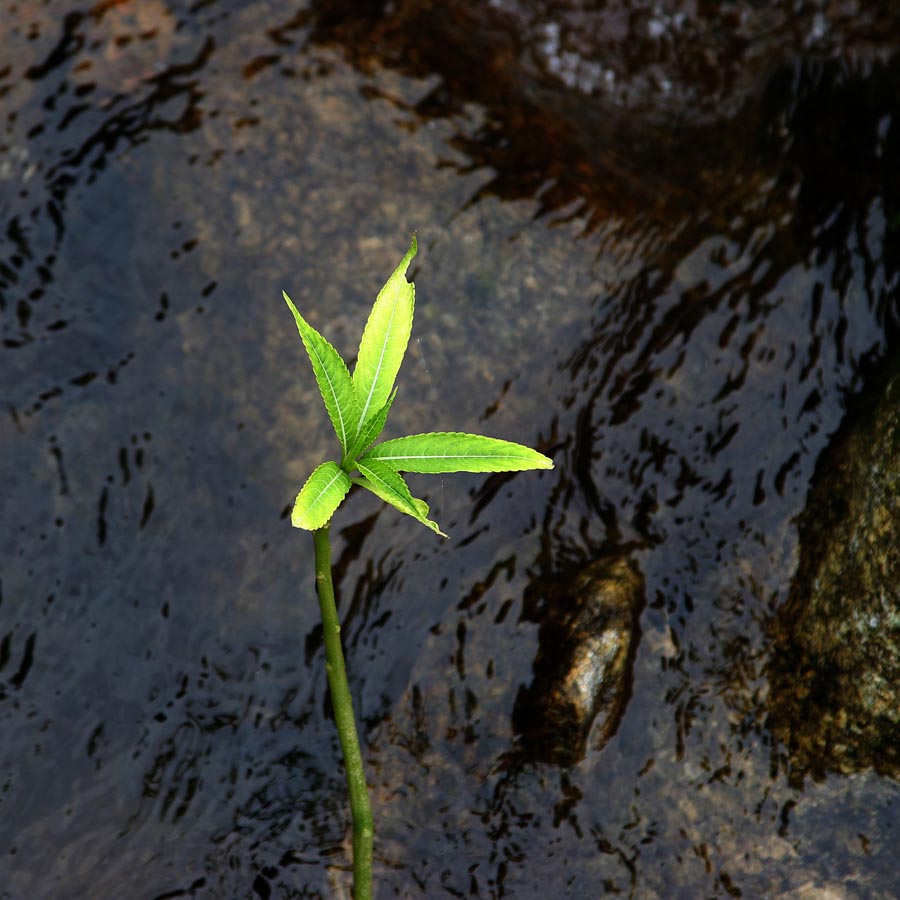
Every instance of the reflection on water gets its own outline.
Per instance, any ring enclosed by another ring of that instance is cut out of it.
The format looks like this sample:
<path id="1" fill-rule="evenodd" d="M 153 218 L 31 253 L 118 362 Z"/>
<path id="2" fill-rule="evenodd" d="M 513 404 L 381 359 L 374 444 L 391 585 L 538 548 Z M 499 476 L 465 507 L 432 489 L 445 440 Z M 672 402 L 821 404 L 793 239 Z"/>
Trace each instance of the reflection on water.
<path id="1" fill-rule="evenodd" d="M 741 3 L 713 10 L 646 4 L 340 4 L 112 2 L 86 7 L 19 0 L 0 15 L 0 289 L 3 527 L 0 537 L 0 897 L 331 897 L 347 860 L 346 816 L 312 594 L 311 549 L 282 516 L 298 484 L 328 445 L 317 399 L 279 300 L 281 288 L 302 292 L 318 326 L 346 351 L 409 229 L 420 229 L 416 347 L 399 378 L 407 432 L 442 419 L 543 447 L 558 467 L 529 485 L 511 476 L 445 478 L 428 499 L 457 541 L 439 544 L 360 496 L 337 521 L 336 565 L 347 650 L 379 820 L 379 879 L 384 896 L 894 897 L 898 786 L 869 771 L 795 785 L 767 731 L 766 623 L 795 572 L 796 529 L 815 467 L 853 394 L 897 343 L 899 38 L 889 4 L 799 4 L 792 13 Z M 629 702 L 610 741 L 567 768 L 513 756 L 515 699 L 532 681 L 548 585 L 612 552 L 636 556 L 647 587 Z"/>

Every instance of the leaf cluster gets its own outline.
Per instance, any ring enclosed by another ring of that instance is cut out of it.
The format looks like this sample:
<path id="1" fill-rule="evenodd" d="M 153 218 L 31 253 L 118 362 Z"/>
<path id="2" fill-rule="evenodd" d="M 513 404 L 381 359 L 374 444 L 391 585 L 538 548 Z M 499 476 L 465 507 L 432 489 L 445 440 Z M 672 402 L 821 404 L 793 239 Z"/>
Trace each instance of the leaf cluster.
<path id="1" fill-rule="evenodd" d="M 353 374 L 335 348 L 303 318 L 287 294 L 283 295 L 294 317 L 330 419 L 341 446 L 341 460 L 324 462 L 313 471 L 296 498 L 292 514 L 292 525 L 313 531 L 325 526 L 355 483 L 444 537 L 437 524 L 428 518 L 429 510 L 427 503 L 414 497 L 400 472 L 444 473 L 457 472 L 490 472 L 553 468 L 551 459 L 523 445 L 478 435 L 455 432 L 439 432 L 411 435 L 375 444 L 383 429 L 396 394 L 394 383 L 407 348 L 412 326 L 415 298 L 415 287 L 405 276 L 418 247 L 415 235 L 405 256 L 377 296 L 364 329 Z"/>

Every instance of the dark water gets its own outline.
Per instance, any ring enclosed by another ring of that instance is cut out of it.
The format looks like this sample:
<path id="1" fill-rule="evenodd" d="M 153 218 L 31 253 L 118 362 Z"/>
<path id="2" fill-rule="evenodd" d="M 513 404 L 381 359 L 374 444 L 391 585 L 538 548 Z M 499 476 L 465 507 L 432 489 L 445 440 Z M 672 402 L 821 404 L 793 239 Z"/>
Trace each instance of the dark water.
<path id="1" fill-rule="evenodd" d="M 445 543 L 360 495 L 338 514 L 333 530 L 347 654 L 376 807 L 378 897 L 896 897 L 900 789 L 870 771 L 796 785 L 767 729 L 766 622 L 786 593 L 796 564 L 796 527 L 819 456 L 882 357 L 896 349 L 900 211 L 900 31 L 890 4 L 719 7 L 502 3 L 477 5 L 104 2 L 94 5 L 5 1 L 0 7 L 0 490 L 0 898 L 259 898 L 344 896 L 347 818 L 313 596 L 311 539 L 291 529 L 284 515 L 305 475 L 334 449 L 281 288 L 349 355 L 375 293 L 418 228 L 417 320 L 393 421 L 394 433 L 441 428 L 482 431 L 540 446 L 557 460 L 554 473 L 424 480 L 417 486 L 454 540 Z M 615 738 L 571 768 L 509 763 L 517 689 L 530 681 L 539 625 L 522 598 L 609 550 L 632 549 L 648 583 L 631 700 Z"/>

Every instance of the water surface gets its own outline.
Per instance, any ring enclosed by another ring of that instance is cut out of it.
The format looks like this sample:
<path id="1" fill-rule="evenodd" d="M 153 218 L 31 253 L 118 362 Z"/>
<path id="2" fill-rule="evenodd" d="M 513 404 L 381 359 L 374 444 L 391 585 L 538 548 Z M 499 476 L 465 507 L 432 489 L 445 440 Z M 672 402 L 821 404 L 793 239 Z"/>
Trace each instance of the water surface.
<path id="1" fill-rule="evenodd" d="M 348 844 L 343 779 L 326 698 L 309 537 L 291 530 L 285 515 L 303 478 L 335 449 L 281 289 L 350 357 L 374 295 L 418 228 L 416 325 L 392 424 L 393 434 L 438 428 L 480 431 L 538 446 L 557 461 L 553 473 L 417 480 L 452 542 L 443 542 L 369 498 L 353 496 L 332 527 L 345 643 L 376 807 L 379 897 L 896 897 L 899 887 L 894 860 L 900 798 L 896 782 L 868 771 L 797 784 L 767 728 L 766 622 L 787 593 L 796 563 L 797 527 L 819 456 L 879 361 L 897 348 L 899 41 L 889 4 L 801 4 L 790 14 L 735 5 L 722 12 L 635 4 L 556 10 L 553 3 L 415 5 L 253 2 L 45 4 L 6 1 L 0 16 L 0 338 L 2 526 L 0 542 L 0 898 L 341 897 Z M 518 688 L 530 681 L 539 624 L 522 599 L 606 552 L 632 551 L 648 583 L 631 700 L 616 736 L 570 769 L 523 761 L 511 723 Z"/>

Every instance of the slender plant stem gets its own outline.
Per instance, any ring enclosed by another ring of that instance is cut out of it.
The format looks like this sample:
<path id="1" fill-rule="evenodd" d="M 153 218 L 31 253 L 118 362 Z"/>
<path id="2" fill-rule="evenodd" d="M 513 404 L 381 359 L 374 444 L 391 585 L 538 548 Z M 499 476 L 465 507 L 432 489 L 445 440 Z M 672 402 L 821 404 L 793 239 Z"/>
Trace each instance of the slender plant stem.
<path id="1" fill-rule="evenodd" d="M 347 679 L 340 637 L 340 625 L 335 604 L 331 570 L 331 552 L 328 525 L 313 532 L 315 548 L 316 582 L 324 631 L 327 675 L 335 719 L 343 755 L 349 791 L 353 832 L 353 900 L 372 900 L 372 862 L 374 831 L 373 819 L 351 698 Z"/>

